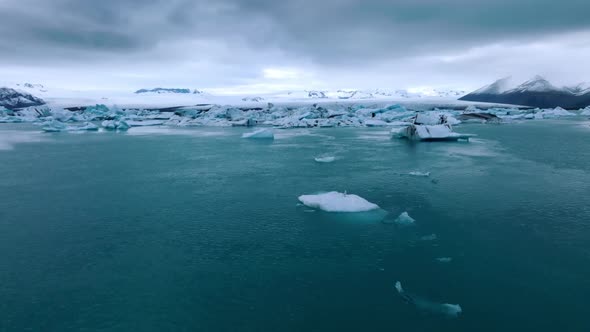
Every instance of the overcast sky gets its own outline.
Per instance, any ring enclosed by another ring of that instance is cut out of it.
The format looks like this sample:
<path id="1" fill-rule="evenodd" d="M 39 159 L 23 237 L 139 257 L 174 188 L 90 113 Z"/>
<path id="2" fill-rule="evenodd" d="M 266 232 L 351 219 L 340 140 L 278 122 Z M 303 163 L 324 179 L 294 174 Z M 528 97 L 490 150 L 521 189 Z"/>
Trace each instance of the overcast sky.
<path id="1" fill-rule="evenodd" d="M 508 74 L 523 78 L 539 73 L 561 84 L 590 80 L 590 0 L 236 0 L 0 0 L 0 81 L 31 82 L 68 88 L 133 90 L 144 87 L 188 87 L 220 92 L 262 92 L 293 89 L 380 88 L 410 88 L 423 87 L 476 88 Z"/>

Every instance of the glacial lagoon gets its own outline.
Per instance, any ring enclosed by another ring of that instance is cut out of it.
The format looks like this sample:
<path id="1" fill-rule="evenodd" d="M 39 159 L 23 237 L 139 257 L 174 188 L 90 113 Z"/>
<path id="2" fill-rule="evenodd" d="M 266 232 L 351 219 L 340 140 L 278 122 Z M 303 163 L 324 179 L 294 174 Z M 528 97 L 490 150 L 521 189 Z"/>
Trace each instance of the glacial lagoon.
<path id="1" fill-rule="evenodd" d="M 477 134 L 468 142 L 415 143 L 391 138 L 387 128 L 327 128 L 274 130 L 274 140 L 246 140 L 241 135 L 253 131 L 245 128 L 175 127 L 136 127 L 124 132 L 43 133 L 37 125 L 25 124 L 0 124 L 0 331 L 387 331 L 581 331 L 579 327 L 590 326 L 587 302 L 590 292 L 590 122 L 580 118 L 523 122 L 499 125 L 468 124 L 455 127 L 456 132 Z M 380 207 L 376 210 L 360 213 L 331 213 L 301 205 L 298 196 L 332 191 L 357 195 Z M 460 305 L 462 312 L 455 316 L 436 309 L 443 304 Z M 394 222 L 405 211 L 416 221 L 409 226 Z M 315 158 L 332 158 L 329 162 L 317 162 Z M 404 292 L 395 289 L 398 280 Z"/>

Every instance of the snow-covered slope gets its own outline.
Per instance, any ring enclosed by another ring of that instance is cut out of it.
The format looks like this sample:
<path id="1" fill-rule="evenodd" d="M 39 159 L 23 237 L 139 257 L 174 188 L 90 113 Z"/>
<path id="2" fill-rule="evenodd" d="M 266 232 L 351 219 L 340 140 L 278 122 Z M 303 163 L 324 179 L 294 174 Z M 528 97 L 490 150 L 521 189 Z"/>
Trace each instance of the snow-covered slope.
<path id="1" fill-rule="evenodd" d="M 590 105 L 590 84 L 586 83 L 582 83 L 572 87 L 560 87 L 556 86 L 541 76 L 537 76 L 516 86 L 511 78 L 504 78 L 464 96 L 459 100 L 471 101 L 503 103 L 545 108 L 562 107 L 572 109 L 583 108 Z"/>
<path id="2" fill-rule="evenodd" d="M 0 88 L 0 106 L 9 109 L 14 109 L 32 106 L 38 106 L 46 103 L 41 99 L 25 92 L 9 88 Z"/>
<path id="3" fill-rule="evenodd" d="M 203 92 L 198 90 L 193 90 L 185 88 L 154 88 L 152 89 L 141 89 L 136 91 L 135 93 L 138 94 L 150 94 L 148 93 L 157 94 L 203 94 Z"/>

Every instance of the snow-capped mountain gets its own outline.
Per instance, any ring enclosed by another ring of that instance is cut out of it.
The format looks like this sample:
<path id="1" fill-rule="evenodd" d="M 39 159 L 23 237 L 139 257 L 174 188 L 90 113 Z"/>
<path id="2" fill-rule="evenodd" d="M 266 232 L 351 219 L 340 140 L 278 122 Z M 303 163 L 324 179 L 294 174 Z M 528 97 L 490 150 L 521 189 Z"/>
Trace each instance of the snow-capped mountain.
<path id="1" fill-rule="evenodd" d="M 582 95 L 590 93 L 590 83 L 588 82 L 583 82 L 585 83 L 581 83 L 574 86 L 566 87 L 566 89 L 573 93 L 577 95 Z"/>
<path id="2" fill-rule="evenodd" d="M 144 94 L 148 93 L 159 94 L 203 94 L 203 92 L 195 89 L 195 90 L 188 89 L 184 88 L 155 88 L 151 89 L 141 89 L 136 91 L 135 93 L 138 94 Z"/>
<path id="3" fill-rule="evenodd" d="M 265 100 L 263 97 L 259 97 L 259 96 L 257 97 L 246 97 L 242 98 L 242 101 L 247 102 L 261 102 Z"/>
<path id="4" fill-rule="evenodd" d="M 45 104 L 43 100 L 30 94 L 24 92 L 9 88 L 0 88 L 0 106 L 4 107 L 8 109 L 14 109 L 32 106 L 37 106 Z"/>
<path id="5" fill-rule="evenodd" d="M 563 107 L 572 109 L 583 108 L 590 105 L 590 84 L 586 83 L 582 83 L 572 87 L 560 87 L 556 86 L 541 76 L 538 75 L 529 80 L 517 85 L 511 77 L 504 78 L 481 88 L 459 99 L 459 100 L 483 102 L 489 102 L 522 105 L 545 108 Z"/>
<path id="6" fill-rule="evenodd" d="M 377 89 L 371 90 L 347 90 L 325 91 L 309 90 L 288 92 L 285 97 L 296 99 L 326 99 L 349 100 L 393 99 L 391 100 L 430 98 L 445 98 L 456 99 L 466 94 L 465 90 L 447 89 L 435 89 L 430 88 L 426 89 L 415 89 L 411 91 L 402 89 L 394 90 Z"/>

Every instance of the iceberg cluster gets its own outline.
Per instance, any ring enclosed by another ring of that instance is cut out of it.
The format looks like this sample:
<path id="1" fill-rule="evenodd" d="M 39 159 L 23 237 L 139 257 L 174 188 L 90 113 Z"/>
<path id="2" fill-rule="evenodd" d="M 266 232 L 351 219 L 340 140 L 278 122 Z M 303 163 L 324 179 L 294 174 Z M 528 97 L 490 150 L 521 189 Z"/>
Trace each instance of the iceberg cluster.
<path id="1" fill-rule="evenodd" d="M 309 207 L 319 209 L 328 212 L 364 212 L 374 210 L 379 208 L 379 206 L 366 200 L 359 196 L 351 194 L 336 192 L 326 192 L 328 193 L 323 193 L 311 195 L 303 195 L 298 198 L 300 202 Z"/>
<path id="2" fill-rule="evenodd" d="M 161 110 L 123 109 L 116 106 L 96 105 L 88 107 L 74 108 L 69 110 L 48 105 L 26 107 L 18 110 L 9 110 L 0 107 L 0 123 L 17 123 L 21 122 L 42 123 L 57 121 L 65 124 L 74 123 L 99 122 L 104 129 L 117 130 L 125 130 L 131 127 L 142 126 L 245 126 L 249 127 L 259 125 L 276 128 L 349 127 L 391 127 L 393 135 L 420 140 L 454 139 L 467 138 L 453 132 L 450 126 L 466 122 L 490 122 L 495 123 L 503 121 L 551 119 L 555 118 L 590 115 L 590 107 L 578 112 L 568 111 L 561 108 L 545 109 L 491 108 L 483 111 L 471 106 L 464 110 L 448 109 L 437 109 L 430 111 L 416 111 L 397 104 L 381 106 L 358 104 L 337 104 L 290 106 L 279 106 L 269 103 L 254 108 L 216 105 L 202 105 Z M 55 128 L 60 126 L 54 123 Z"/>

